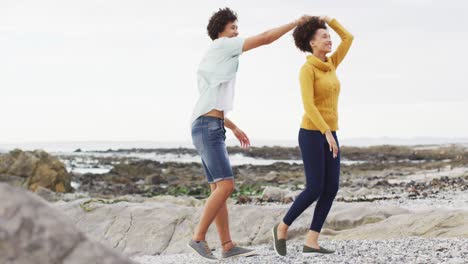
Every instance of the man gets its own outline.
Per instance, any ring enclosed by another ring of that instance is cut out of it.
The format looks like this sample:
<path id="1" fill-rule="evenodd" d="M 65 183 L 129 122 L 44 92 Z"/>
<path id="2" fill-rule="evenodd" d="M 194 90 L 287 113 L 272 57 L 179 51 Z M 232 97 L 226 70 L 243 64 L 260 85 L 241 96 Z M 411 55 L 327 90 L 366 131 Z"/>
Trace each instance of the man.
<path id="1" fill-rule="evenodd" d="M 248 256 L 255 254 L 253 250 L 240 247 L 233 243 L 230 236 L 226 201 L 234 189 L 234 178 L 225 143 L 225 127 L 229 128 L 239 140 L 242 147 L 246 150 L 251 144 L 246 134 L 224 115 L 233 108 L 233 103 L 236 73 L 238 67 L 239 57 L 242 53 L 273 42 L 300 24 L 304 23 L 310 17 L 304 16 L 292 22 L 245 39 L 238 37 L 237 14 L 228 8 L 224 8 L 213 14 L 207 26 L 208 34 L 213 41 L 198 67 L 198 87 L 200 95 L 192 115 L 192 140 L 194 145 L 201 157 L 206 176 L 211 189 L 211 193 L 205 204 L 199 223 L 188 246 L 207 261 L 216 260 L 205 240 L 206 233 L 211 223 L 215 221 L 222 247 L 222 258 L 228 258 L 236 256 Z"/>

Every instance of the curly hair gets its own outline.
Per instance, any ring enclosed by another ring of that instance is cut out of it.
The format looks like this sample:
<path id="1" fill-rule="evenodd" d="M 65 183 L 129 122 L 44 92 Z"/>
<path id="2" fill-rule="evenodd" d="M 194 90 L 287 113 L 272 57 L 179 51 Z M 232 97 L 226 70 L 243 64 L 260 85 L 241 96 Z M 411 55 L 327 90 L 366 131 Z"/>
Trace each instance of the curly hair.
<path id="1" fill-rule="evenodd" d="M 237 21 L 237 14 L 229 8 L 227 7 L 223 9 L 221 9 L 221 8 L 210 17 L 207 28 L 208 34 L 211 39 L 214 40 L 218 38 L 218 34 L 224 31 L 226 25 L 231 22 Z"/>
<path id="2" fill-rule="evenodd" d="M 305 23 L 301 25 L 297 26 L 293 32 L 293 36 L 295 43 L 296 47 L 300 50 L 304 52 L 309 52 L 313 53 L 312 48 L 309 43 L 315 34 L 317 30 L 322 29 L 327 29 L 325 22 L 318 17 L 315 16 Z"/>

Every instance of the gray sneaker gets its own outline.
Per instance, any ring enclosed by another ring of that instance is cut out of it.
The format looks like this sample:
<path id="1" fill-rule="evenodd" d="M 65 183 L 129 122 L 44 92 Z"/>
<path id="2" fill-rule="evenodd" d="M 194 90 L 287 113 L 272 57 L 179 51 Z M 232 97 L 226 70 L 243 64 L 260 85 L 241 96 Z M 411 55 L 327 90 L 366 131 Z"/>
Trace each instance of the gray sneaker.
<path id="1" fill-rule="evenodd" d="M 256 252 L 254 250 L 240 247 L 236 245 L 228 251 L 226 252 L 223 251 L 222 254 L 222 258 L 224 259 L 234 257 L 238 257 L 242 256 L 246 257 L 251 256 L 256 254 Z"/>
<path id="2" fill-rule="evenodd" d="M 206 260 L 210 262 L 215 262 L 219 260 L 212 254 L 211 250 L 208 245 L 206 241 L 201 241 L 197 242 L 193 240 L 189 240 L 191 241 L 186 245 L 190 248 L 196 253 L 200 256 L 204 258 Z"/>

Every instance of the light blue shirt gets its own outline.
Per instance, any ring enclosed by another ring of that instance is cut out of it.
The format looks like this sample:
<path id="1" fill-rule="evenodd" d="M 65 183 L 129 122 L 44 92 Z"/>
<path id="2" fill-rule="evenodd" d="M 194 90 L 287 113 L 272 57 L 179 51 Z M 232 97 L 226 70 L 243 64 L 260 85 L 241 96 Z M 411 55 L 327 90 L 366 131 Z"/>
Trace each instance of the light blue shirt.
<path id="1" fill-rule="evenodd" d="M 198 82 L 199 98 L 195 106 L 191 119 L 191 124 L 199 117 L 215 108 L 222 88 L 224 83 L 232 81 L 236 76 L 239 60 L 239 56 L 241 55 L 244 41 L 244 39 L 237 37 L 228 38 L 224 37 L 214 40 L 205 54 L 200 64 L 197 72 Z"/>

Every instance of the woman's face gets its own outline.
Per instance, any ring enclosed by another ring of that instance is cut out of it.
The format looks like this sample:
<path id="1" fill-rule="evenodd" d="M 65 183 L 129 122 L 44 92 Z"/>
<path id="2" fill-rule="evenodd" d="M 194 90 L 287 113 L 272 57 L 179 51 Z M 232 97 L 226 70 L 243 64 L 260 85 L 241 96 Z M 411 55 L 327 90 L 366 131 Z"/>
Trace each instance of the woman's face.
<path id="1" fill-rule="evenodd" d="M 315 53 L 326 53 L 324 54 L 331 52 L 332 47 L 332 43 L 330 35 L 327 29 L 318 29 L 312 39 L 309 43 L 312 48 L 314 54 Z"/>

